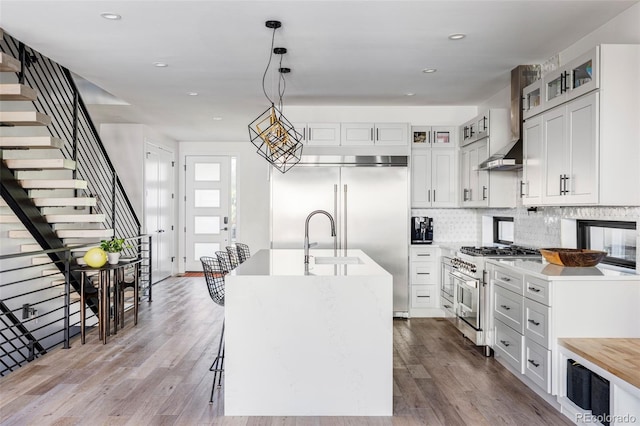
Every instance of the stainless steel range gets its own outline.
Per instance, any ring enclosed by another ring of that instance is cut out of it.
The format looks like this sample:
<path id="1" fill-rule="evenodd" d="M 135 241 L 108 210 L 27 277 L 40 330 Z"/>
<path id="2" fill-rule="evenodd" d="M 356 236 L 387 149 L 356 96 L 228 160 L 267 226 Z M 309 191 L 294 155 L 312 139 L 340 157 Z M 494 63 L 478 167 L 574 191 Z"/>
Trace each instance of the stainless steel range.
<path id="1" fill-rule="evenodd" d="M 457 328 L 476 345 L 485 347 L 485 355 L 490 355 L 487 339 L 487 327 L 489 323 L 490 303 L 487 275 L 485 271 L 485 263 L 487 259 L 540 257 L 540 253 L 536 250 L 524 247 L 512 245 L 513 246 L 469 247 L 462 247 L 453 258 L 443 257 L 442 264 L 442 280 L 441 293 L 443 306 L 452 319 Z"/>

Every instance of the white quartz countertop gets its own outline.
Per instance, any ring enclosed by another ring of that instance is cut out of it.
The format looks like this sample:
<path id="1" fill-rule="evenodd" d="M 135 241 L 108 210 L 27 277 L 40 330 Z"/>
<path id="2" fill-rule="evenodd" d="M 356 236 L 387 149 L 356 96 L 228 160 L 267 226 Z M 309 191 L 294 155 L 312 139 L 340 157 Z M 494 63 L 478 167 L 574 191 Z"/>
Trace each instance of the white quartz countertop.
<path id="1" fill-rule="evenodd" d="M 334 253 L 332 249 L 316 249 L 310 248 L 311 259 L 306 269 L 304 262 L 304 251 L 300 249 L 264 249 L 257 252 L 231 272 L 232 275 L 243 276 L 350 276 L 370 276 L 391 275 L 380 266 L 361 250 L 357 249 L 349 249 L 346 256 L 350 258 L 358 257 L 363 263 L 353 264 L 317 264 L 316 259 L 321 258 L 331 258 Z M 338 257 L 344 256 L 344 252 L 339 250 Z"/>
<path id="2" fill-rule="evenodd" d="M 560 280 L 605 281 L 640 281 L 640 275 L 636 274 L 632 271 L 629 272 L 613 269 L 600 265 L 593 267 L 565 267 L 549 263 L 543 260 L 503 259 L 495 260 L 488 260 L 487 263 L 493 263 L 499 265 L 512 267 L 523 273 L 539 277 L 548 280 Z"/>

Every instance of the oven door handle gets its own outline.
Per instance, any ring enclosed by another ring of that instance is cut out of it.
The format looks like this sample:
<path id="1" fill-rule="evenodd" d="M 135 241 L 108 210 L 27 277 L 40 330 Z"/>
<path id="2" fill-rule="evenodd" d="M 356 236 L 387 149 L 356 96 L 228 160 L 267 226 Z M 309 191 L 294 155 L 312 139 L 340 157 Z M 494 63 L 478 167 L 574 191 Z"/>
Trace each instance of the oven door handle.
<path id="1" fill-rule="evenodd" d="M 455 271 L 452 271 L 448 273 L 453 278 L 459 283 L 469 288 L 475 289 L 478 288 L 478 281 L 476 280 L 469 280 L 467 279 L 459 273 Z"/>

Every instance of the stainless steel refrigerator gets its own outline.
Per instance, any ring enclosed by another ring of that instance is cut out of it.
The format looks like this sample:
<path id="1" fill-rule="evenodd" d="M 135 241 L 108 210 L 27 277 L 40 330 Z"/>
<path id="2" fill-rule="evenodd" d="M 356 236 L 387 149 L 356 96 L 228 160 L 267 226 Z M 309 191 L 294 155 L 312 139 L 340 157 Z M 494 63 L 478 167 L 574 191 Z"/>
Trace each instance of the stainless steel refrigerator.
<path id="1" fill-rule="evenodd" d="M 305 220 L 310 212 L 320 209 L 325 210 L 334 216 L 337 228 L 339 249 L 344 249 L 345 244 L 351 249 L 361 249 L 393 276 L 394 316 L 408 317 L 408 249 L 410 216 L 407 156 L 303 156 L 303 161 L 284 174 L 274 171 L 271 180 L 271 234 L 272 248 L 303 248 Z M 316 215 L 311 220 L 309 226 L 310 241 L 319 243 L 314 248 L 333 248 L 333 238 L 330 234 L 329 218 L 323 215 Z"/>

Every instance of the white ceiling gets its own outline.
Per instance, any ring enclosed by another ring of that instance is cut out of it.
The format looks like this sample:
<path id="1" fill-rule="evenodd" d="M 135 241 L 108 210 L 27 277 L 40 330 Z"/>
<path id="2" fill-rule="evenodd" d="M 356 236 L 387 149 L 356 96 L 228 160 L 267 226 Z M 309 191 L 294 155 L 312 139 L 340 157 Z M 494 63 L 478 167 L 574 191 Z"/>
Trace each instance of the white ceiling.
<path id="1" fill-rule="evenodd" d="M 8 33 L 108 92 L 99 93 L 84 84 L 94 121 L 143 123 L 176 140 L 227 141 L 248 139 L 247 124 L 270 105 L 263 95 L 261 83 L 270 49 L 272 31 L 263 24 L 270 19 L 281 20 L 283 25 L 276 33 L 276 45 L 288 48 L 282 64 L 290 68 L 284 100 L 286 105 L 378 105 L 383 106 L 478 105 L 509 84 L 510 70 L 520 64 L 542 63 L 639 1 L 566 1 L 517 0 L 505 1 L 396 1 L 265 1 L 183 1 L 114 1 L 0 0 L 0 26 Z M 107 21 L 99 15 L 105 11 L 122 15 L 119 21 Z M 446 36 L 460 32 L 469 35 L 463 41 L 450 41 Z M 274 95 L 275 78 L 267 77 L 267 94 Z M 158 61 L 169 63 L 168 68 L 156 68 L 152 64 Z M 422 68 L 438 68 L 435 74 L 422 74 Z M 198 92 L 199 96 L 189 96 L 187 92 Z"/>

